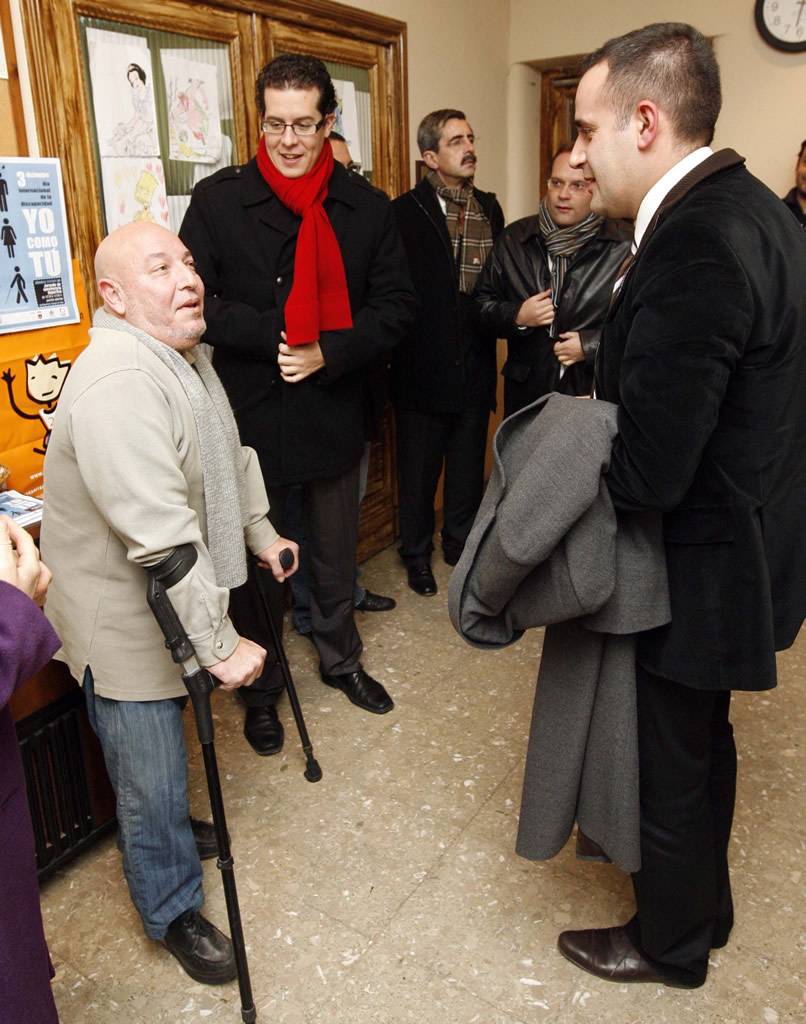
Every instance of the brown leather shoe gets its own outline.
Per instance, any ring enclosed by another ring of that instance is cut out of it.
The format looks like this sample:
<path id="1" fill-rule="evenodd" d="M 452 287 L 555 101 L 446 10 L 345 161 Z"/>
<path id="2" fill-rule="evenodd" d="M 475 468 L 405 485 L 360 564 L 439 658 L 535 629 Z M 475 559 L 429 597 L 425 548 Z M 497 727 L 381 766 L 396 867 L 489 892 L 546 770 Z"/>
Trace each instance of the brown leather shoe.
<path id="1" fill-rule="evenodd" d="M 687 983 L 670 979 L 657 971 L 632 944 L 622 926 L 608 928 L 567 931 L 560 934 L 557 947 L 565 957 L 577 966 L 602 979 L 619 983 L 648 982 L 678 988 L 696 988 L 703 982 Z"/>

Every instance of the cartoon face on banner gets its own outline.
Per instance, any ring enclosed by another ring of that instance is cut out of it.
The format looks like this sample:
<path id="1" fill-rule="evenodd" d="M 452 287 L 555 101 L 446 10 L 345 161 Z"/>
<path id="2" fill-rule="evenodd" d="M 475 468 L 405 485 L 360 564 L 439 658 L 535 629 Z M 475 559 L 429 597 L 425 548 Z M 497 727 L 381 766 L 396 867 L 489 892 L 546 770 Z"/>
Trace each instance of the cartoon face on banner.
<path id="1" fill-rule="evenodd" d="M 41 420 L 45 430 L 41 448 L 34 448 L 35 453 L 44 455 L 52 428 L 55 409 L 65 378 L 70 367 L 70 361 L 62 362 L 55 353 L 47 361 L 41 354 L 25 361 L 27 400 L 40 406 L 36 412 L 26 411 L 22 403 L 18 404 L 14 389 L 15 375 L 9 368 L 0 375 L 7 386 L 9 403 L 14 413 L 19 417 L 26 420 Z"/>
<path id="2" fill-rule="evenodd" d="M 0 466 L 7 466 L 11 473 L 5 483 L 8 488 L 39 497 L 42 491 L 42 467 L 60 395 L 73 362 L 88 342 L 89 314 L 77 264 L 74 263 L 77 302 L 81 319 L 78 324 L 60 325 L 45 329 L 18 332 L 0 337 Z"/>

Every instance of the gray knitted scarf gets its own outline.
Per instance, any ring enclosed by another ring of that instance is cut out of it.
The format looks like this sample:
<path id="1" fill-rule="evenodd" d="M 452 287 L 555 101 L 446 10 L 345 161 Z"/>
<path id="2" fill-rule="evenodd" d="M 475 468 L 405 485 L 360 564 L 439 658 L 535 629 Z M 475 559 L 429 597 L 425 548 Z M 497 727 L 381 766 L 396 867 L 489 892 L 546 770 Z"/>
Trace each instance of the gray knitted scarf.
<path id="1" fill-rule="evenodd" d="M 542 200 L 538 211 L 539 225 L 547 249 L 552 258 L 551 277 L 551 298 L 556 308 L 560 303 L 563 283 L 568 263 L 573 255 L 599 233 L 604 218 L 591 213 L 580 223 L 572 226 L 558 227 L 553 221 L 549 213 L 546 199 Z M 552 338 L 556 336 L 557 322 L 556 316 L 549 328 L 549 334 Z"/>
<path id="2" fill-rule="evenodd" d="M 217 585 L 231 589 L 245 582 L 247 573 L 244 539 L 244 528 L 248 520 L 248 505 L 242 453 L 237 426 L 224 388 L 207 357 L 199 350 L 195 350 L 193 365 L 179 352 L 103 309 L 98 309 L 93 316 L 93 326 L 131 334 L 175 374 L 190 403 L 199 440 L 207 523 L 207 545 L 213 564 Z"/>

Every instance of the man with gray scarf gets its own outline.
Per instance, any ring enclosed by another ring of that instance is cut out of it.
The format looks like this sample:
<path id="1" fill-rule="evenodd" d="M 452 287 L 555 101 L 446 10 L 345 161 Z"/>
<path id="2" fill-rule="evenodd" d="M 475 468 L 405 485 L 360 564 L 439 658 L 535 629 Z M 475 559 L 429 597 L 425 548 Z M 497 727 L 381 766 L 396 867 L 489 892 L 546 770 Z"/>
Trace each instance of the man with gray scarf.
<path id="1" fill-rule="evenodd" d="M 591 191 L 582 171 L 569 165 L 570 144 L 561 146 L 553 157 L 547 191 L 537 214 L 511 223 L 497 240 L 476 287 L 476 301 L 481 323 L 491 334 L 508 339 L 508 356 L 501 373 L 505 377 L 504 412 L 506 417 L 552 391 L 573 395 L 590 394 L 600 328 L 606 314 L 619 268 L 629 252 L 631 231 L 621 223 L 591 213 Z"/>
<path id="2" fill-rule="evenodd" d="M 98 248 L 94 270 L 104 306 L 96 312 L 88 346 L 68 374 L 44 465 L 44 513 L 40 543 L 55 576 L 46 613 L 63 641 L 62 657 L 83 685 L 91 725 L 99 737 L 116 798 L 118 841 L 130 894 L 149 938 L 162 941 L 193 979 L 205 983 L 229 982 L 236 975 L 231 940 L 199 913 L 204 903 L 200 857 L 216 854 L 211 825 L 190 820 L 182 712 L 188 697 L 146 599 L 147 571 L 182 544 L 192 544 L 198 555 L 195 565 L 168 593 L 201 662 L 227 691 L 253 683 L 263 667 L 265 650 L 237 633 L 227 615 L 230 590 L 246 580 L 246 545 L 280 582 L 289 574 L 279 564 L 280 551 L 295 544 L 279 537 L 267 518 L 268 502 L 255 452 L 243 447 L 221 383 L 196 344 L 204 331 L 203 287 L 189 252 L 173 233 L 154 224 L 132 223 L 111 233 Z"/>

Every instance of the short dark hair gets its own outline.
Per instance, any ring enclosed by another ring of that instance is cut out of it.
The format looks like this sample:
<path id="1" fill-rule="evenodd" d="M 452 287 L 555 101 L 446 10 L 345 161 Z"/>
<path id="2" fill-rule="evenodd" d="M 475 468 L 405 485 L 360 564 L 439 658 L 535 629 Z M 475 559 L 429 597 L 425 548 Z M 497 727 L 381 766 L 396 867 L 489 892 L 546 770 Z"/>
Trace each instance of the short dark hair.
<path id="1" fill-rule="evenodd" d="M 801 146 L 798 157 L 798 161 L 799 161 L 803 158 L 804 150 L 806 150 L 806 140 L 804 140 L 801 145 Z"/>
<path id="2" fill-rule="evenodd" d="M 285 54 L 275 58 L 263 67 L 256 81 L 256 102 L 258 111 L 262 118 L 265 113 L 265 90 L 270 87 L 283 90 L 317 88 L 320 96 L 317 106 L 323 117 L 335 111 L 337 104 L 335 90 L 331 77 L 324 63 L 316 57 L 294 54 Z"/>
<path id="3" fill-rule="evenodd" d="M 438 151 L 442 130 L 447 122 L 453 119 L 466 120 L 465 114 L 462 110 L 445 108 L 431 112 L 422 119 L 417 131 L 417 141 L 421 155 L 428 151 Z"/>
<path id="4" fill-rule="evenodd" d="M 572 152 L 574 147 L 573 143 L 569 142 L 563 142 L 552 155 L 550 163 L 550 168 L 552 167 L 557 157 L 563 154 Z"/>
<path id="5" fill-rule="evenodd" d="M 638 102 L 649 98 L 669 116 L 674 133 L 679 140 L 702 145 L 710 145 L 721 106 L 721 91 L 719 67 L 709 40 L 692 26 L 684 23 L 655 23 L 610 40 L 582 61 L 580 74 L 605 61 L 609 67 L 603 90 L 603 97 L 616 114 L 618 128 L 625 129 Z"/>

